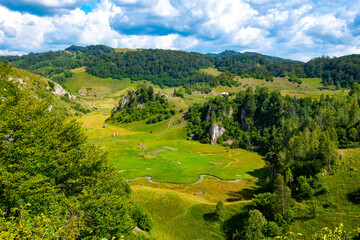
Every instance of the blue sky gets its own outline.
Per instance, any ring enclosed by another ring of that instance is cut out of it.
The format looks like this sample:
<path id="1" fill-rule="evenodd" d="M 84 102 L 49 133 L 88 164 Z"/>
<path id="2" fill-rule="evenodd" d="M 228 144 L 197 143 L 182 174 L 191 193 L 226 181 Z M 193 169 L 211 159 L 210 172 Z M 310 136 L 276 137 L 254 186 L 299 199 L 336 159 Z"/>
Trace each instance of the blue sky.
<path id="1" fill-rule="evenodd" d="M 226 50 L 251 51 L 286 58 L 306 61 L 312 58 L 324 55 L 332 57 L 356 53 L 360 53 L 360 0 L 249 0 L 0 0 L 0 54 L 4 55 L 64 49 L 70 45 L 79 45 L 104 44 L 112 47 L 127 48 L 151 48 L 174 49 L 206 53 Z"/>

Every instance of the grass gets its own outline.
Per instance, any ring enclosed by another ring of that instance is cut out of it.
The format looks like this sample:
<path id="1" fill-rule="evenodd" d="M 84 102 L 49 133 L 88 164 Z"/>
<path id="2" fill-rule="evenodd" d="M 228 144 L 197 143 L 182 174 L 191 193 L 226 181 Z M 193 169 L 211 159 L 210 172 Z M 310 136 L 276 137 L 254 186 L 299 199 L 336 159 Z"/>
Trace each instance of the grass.
<path id="1" fill-rule="evenodd" d="M 211 177 L 206 176 L 203 181 L 197 184 L 185 184 L 163 183 L 151 183 L 143 178 L 135 180 L 129 181 L 133 187 L 137 188 L 140 187 L 158 189 L 165 189 L 170 191 L 175 192 L 185 197 L 198 202 L 210 204 L 214 204 L 219 201 L 227 203 L 236 203 L 239 201 L 243 201 L 250 200 L 252 196 L 252 192 L 254 185 L 254 180 L 247 180 L 236 182 L 231 182 L 221 181 Z"/>
<path id="2" fill-rule="evenodd" d="M 112 125 L 108 124 L 108 128 L 103 128 L 103 122 L 108 116 L 108 106 L 115 102 L 108 99 L 93 100 L 103 107 L 101 111 L 94 112 L 82 117 L 83 126 L 91 142 L 102 145 L 109 153 L 110 160 L 119 171 L 119 176 L 130 178 L 147 175 L 153 176 L 153 180 L 163 183 L 149 183 L 145 178 L 130 181 L 134 200 L 151 216 L 154 226 L 149 234 L 153 239 L 166 240 L 197 239 L 226 239 L 221 227 L 224 222 L 211 220 L 215 208 L 216 202 L 220 200 L 226 203 L 223 216 L 225 220 L 237 213 L 242 212 L 246 202 L 250 199 L 255 185 L 254 178 L 262 177 L 264 173 L 261 169 L 265 166 L 262 157 L 255 153 L 242 150 L 228 149 L 218 145 L 212 146 L 186 140 L 186 135 L 184 131 L 185 122 L 179 113 L 170 120 L 151 125 L 145 124 L 145 121 L 118 125 Z M 211 177 L 205 177 L 203 181 L 194 185 L 190 184 L 198 180 L 200 174 L 214 174 L 218 177 L 229 180 L 236 179 L 245 179 L 239 182 L 227 182 L 218 180 Z M 175 109 L 181 109 L 187 106 L 183 99 L 173 98 L 169 102 L 175 105 Z M 115 137 L 110 136 L 114 130 L 120 135 Z"/>
<path id="3" fill-rule="evenodd" d="M 60 96 L 52 93 L 50 88 L 49 90 L 48 82 L 52 81 L 44 77 L 28 72 L 28 71 L 12 67 L 9 77 L 12 77 L 14 82 L 23 82 L 23 84 L 19 83 L 19 86 L 23 89 L 28 91 L 35 95 L 39 98 L 51 100 L 51 105 L 53 106 L 52 111 L 62 115 L 63 116 L 72 116 L 76 114 L 83 114 L 80 112 L 74 110 L 74 105 L 78 103 L 85 109 L 92 109 L 85 101 L 81 100 L 64 101 L 64 99 Z"/>
<path id="4" fill-rule="evenodd" d="M 154 181 L 172 183 L 183 183 L 188 184 L 196 182 L 201 174 L 207 174 L 214 175 L 224 180 L 247 179 L 263 178 L 263 171 L 258 169 L 262 169 L 265 163 L 261 156 L 253 152 L 246 151 L 241 149 L 231 149 L 218 145 L 213 146 L 193 141 L 186 140 L 187 136 L 184 130 L 185 123 L 182 117 L 182 114 L 178 114 L 169 120 L 160 122 L 155 124 L 145 124 L 146 120 L 127 124 L 119 124 L 115 125 L 109 124 L 104 129 L 104 122 L 109 116 L 107 108 L 100 111 L 94 112 L 80 118 L 89 137 L 89 141 L 100 145 L 109 152 L 110 161 L 121 171 L 119 175 L 127 179 L 139 177 L 148 175 L 152 176 Z M 187 106 L 184 100 L 176 98 L 172 98 L 169 103 L 174 105 L 176 109 L 185 109 Z M 114 102 L 102 100 L 97 101 L 104 107 L 110 107 Z M 111 136 L 116 132 L 120 136 Z"/>
<path id="5" fill-rule="evenodd" d="M 206 73 L 210 75 L 217 76 L 221 74 L 221 72 L 214 68 L 208 68 L 206 69 L 200 69 L 201 72 Z"/>
<path id="6" fill-rule="evenodd" d="M 347 149 L 345 150 L 339 150 L 342 157 L 338 162 L 338 167 L 333 174 L 329 174 L 325 176 L 325 183 L 329 188 L 329 192 L 325 194 L 315 197 L 311 200 L 305 201 L 304 204 L 317 206 L 317 210 L 314 218 L 308 219 L 304 218 L 296 221 L 290 228 L 290 231 L 303 233 L 308 240 L 312 234 L 324 227 L 328 227 L 333 228 L 338 226 L 342 223 L 347 230 L 350 231 L 360 226 L 360 205 L 353 204 L 347 197 L 347 194 L 351 193 L 359 189 L 360 177 L 360 173 L 359 169 L 360 165 L 360 149 Z"/>
<path id="7" fill-rule="evenodd" d="M 109 157 L 112 163 L 121 171 L 120 176 L 127 178 L 133 178 L 141 176 L 152 176 L 154 181 L 176 183 L 193 183 L 197 181 L 200 174 L 210 174 L 226 180 L 259 178 L 263 176 L 262 171 L 258 170 L 265 166 L 261 156 L 255 153 L 239 149 L 228 149 L 218 145 L 213 146 L 183 139 L 177 139 L 172 136 L 185 136 L 182 127 L 172 127 L 168 130 L 166 129 L 170 121 L 164 121 L 156 124 L 148 125 L 144 121 L 125 125 L 119 125 L 118 131 L 120 136 L 113 137 L 109 136 L 98 138 L 90 138 L 91 142 L 102 145 L 109 153 Z M 166 131 L 172 132 L 167 139 Z"/>
<path id="8" fill-rule="evenodd" d="M 309 91 L 285 91 L 287 90 L 280 92 L 283 94 L 281 95 L 286 95 L 294 97 L 300 97 L 305 98 L 303 97 L 320 98 L 321 96 L 322 95 L 327 95 L 337 97 L 343 97 L 347 95 L 349 91 L 350 90 L 327 90 Z"/>
<path id="9" fill-rule="evenodd" d="M 175 240 L 192 239 L 226 239 L 221 230 L 221 221 L 215 221 L 207 220 L 206 216 L 211 215 L 215 209 L 215 204 L 208 204 L 196 201 L 171 190 L 163 189 L 157 189 L 140 186 L 133 186 L 135 199 L 152 217 L 154 224 L 154 228 L 150 233 L 151 237 L 158 240 L 167 240 L 171 239 Z M 244 205 L 238 203 L 233 205 L 225 205 L 224 216 L 225 219 L 231 215 L 242 211 Z"/>
<path id="10" fill-rule="evenodd" d="M 325 87 L 324 86 L 322 82 L 322 79 L 320 78 L 303 78 L 301 79 L 303 83 L 304 84 L 311 88 L 310 89 L 315 91 L 320 89 L 321 88 Z"/>
<path id="11" fill-rule="evenodd" d="M 73 76 L 67 80 L 64 84 L 68 90 L 74 93 L 81 91 L 82 92 L 86 91 L 87 88 L 92 88 L 92 93 L 101 96 L 108 95 L 126 88 L 131 85 L 131 81 L 128 79 L 123 79 L 121 80 L 109 78 L 105 79 L 93 76 L 82 71 L 82 69 L 73 70 Z"/>
<path id="12" fill-rule="evenodd" d="M 116 52 L 120 52 L 135 51 L 142 51 L 137 49 L 123 48 L 114 48 L 114 51 Z"/>

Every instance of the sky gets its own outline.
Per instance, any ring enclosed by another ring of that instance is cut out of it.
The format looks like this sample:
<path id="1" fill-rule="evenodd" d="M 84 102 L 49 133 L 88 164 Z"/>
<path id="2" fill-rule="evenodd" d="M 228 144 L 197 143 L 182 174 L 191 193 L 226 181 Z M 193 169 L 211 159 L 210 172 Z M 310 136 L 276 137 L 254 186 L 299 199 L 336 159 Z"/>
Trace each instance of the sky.
<path id="1" fill-rule="evenodd" d="M 40 52 L 62 50 L 71 45 L 86 46 L 96 44 L 102 44 L 118 48 L 151 48 L 170 49 L 208 53 L 216 53 L 226 50 L 249 51 L 296 60 L 307 61 L 315 57 L 325 56 L 336 57 L 351 54 L 360 54 L 360 0 L 194 0 L 0 0 L 0 55 L 17 55 Z"/>

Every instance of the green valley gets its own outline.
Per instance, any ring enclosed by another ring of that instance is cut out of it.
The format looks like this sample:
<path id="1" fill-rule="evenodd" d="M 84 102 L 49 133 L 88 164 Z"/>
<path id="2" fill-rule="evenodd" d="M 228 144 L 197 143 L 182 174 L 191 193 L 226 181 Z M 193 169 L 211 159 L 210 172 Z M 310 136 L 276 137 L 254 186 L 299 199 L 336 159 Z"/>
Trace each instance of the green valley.
<path id="1" fill-rule="evenodd" d="M 17 189 L 24 189 L 29 185 L 29 193 L 12 192 L 6 201 L 0 201 L 0 209 L 3 213 L 0 228 L 3 232 L 23 237 L 16 229 L 20 225 L 36 229 L 36 234 L 43 234 L 48 225 L 37 225 L 31 218 L 57 219 L 52 226 L 54 239 L 65 229 L 75 230 L 73 239 L 161 239 L 166 240 L 199 239 L 320 239 L 337 227 L 342 233 L 336 232 L 338 239 L 358 239 L 360 232 L 360 207 L 359 203 L 360 161 L 359 157 L 360 135 L 360 80 L 354 69 L 360 68 L 357 54 L 336 59 L 317 58 L 305 63 L 250 52 L 240 53 L 228 51 L 218 54 L 206 54 L 154 49 L 115 49 L 102 45 L 85 47 L 72 46 L 62 51 L 8 57 L 1 57 L 15 66 L 8 71 L 8 63 L 3 63 L 0 110 L 9 115 L 1 124 L 1 170 L 16 180 L 17 169 L 21 169 L 21 176 L 31 175 L 28 185 L 16 185 Z M 27 119 L 24 124 L 34 124 L 31 112 L 41 111 L 39 122 L 61 118 L 60 126 L 33 129 L 36 133 L 45 132 L 46 139 L 36 138 L 30 127 L 24 132 L 11 126 L 11 118 L 16 119 L 16 110 Z M 40 192 L 33 190 L 47 179 L 54 185 L 42 191 L 62 198 L 49 200 L 45 205 L 50 206 L 56 201 L 61 205 L 60 212 L 43 210 L 37 204 Z M 28 99 L 36 106 L 53 105 L 54 111 L 30 110 L 29 117 L 23 109 Z M 5 177 L 0 182 L 2 197 L 12 189 Z M 27 206 L 27 225 L 23 224 L 19 210 Z M 39 172 L 26 160 L 26 156 L 32 156 L 33 161 L 44 169 Z M 20 163 L 14 164 L 8 146 L 13 146 Z M 52 94 L 53 87 L 61 85 L 65 94 Z M 75 227 L 58 219 L 69 218 L 77 220 Z M 37 151 L 42 141 L 46 142 L 43 156 Z M 63 127 L 70 132 L 49 137 Z M 65 173 L 59 179 L 53 171 L 59 168 Z M 14 90 L 14 97 L 6 92 L 9 83 Z M 33 216 L 27 204 L 38 206 Z M 7 101 L 14 101 L 14 108 L 6 105 Z M 18 90 L 24 99 L 17 102 Z M 26 144 L 21 152 L 22 137 Z M 46 155 L 51 160 L 47 166 Z M 41 161 L 34 161 L 39 154 Z M 73 216 L 72 205 L 76 210 Z"/>

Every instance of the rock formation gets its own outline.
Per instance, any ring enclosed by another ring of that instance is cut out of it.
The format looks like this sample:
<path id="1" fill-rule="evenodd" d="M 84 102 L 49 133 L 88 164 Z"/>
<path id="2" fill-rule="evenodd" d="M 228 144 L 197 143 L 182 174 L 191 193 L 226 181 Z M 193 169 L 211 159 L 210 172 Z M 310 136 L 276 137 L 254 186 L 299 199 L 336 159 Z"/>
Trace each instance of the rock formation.
<path id="1" fill-rule="evenodd" d="M 223 127 L 220 128 L 218 125 L 214 124 L 210 127 L 210 131 L 209 131 L 211 139 L 211 145 L 213 145 L 217 143 L 218 138 L 222 136 L 225 132 L 227 130 Z"/>

